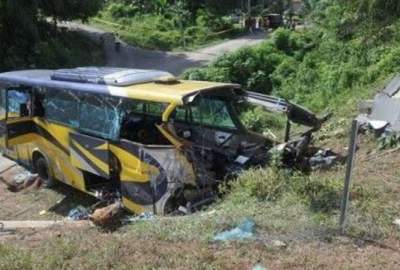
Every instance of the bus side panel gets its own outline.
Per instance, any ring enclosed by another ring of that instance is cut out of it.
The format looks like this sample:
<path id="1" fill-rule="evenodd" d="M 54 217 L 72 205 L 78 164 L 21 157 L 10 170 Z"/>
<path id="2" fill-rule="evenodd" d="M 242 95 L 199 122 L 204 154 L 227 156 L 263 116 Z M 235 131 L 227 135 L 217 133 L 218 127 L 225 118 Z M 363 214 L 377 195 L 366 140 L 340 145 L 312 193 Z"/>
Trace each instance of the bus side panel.
<path id="1" fill-rule="evenodd" d="M 6 154 L 10 157 L 28 166 L 31 164 L 31 154 L 29 151 L 30 145 L 38 140 L 35 123 L 33 121 L 30 117 L 23 117 L 21 118 L 11 118 L 6 121 L 6 139 L 5 143 L 6 147 Z"/>
<path id="2" fill-rule="evenodd" d="M 85 192 L 86 190 L 84 178 L 82 172 L 71 164 L 69 148 L 69 134 L 73 132 L 73 129 L 60 125 L 54 123 L 50 123 L 39 118 L 34 119 L 37 127 L 37 131 L 40 136 L 38 143 L 39 150 L 47 155 L 50 161 L 55 178 L 64 182 L 80 190 Z"/>
<path id="3" fill-rule="evenodd" d="M 70 133 L 70 150 L 71 164 L 80 169 L 105 178 L 110 178 L 110 169 L 109 144 L 106 140 L 93 137 L 77 133 Z"/>
<path id="4" fill-rule="evenodd" d="M 177 190 L 183 189 L 184 181 L 194 180 L 194 173 L 191 166 L 175 147 L 159 146 L 146 146 L 123 140 L 117 145 L 112 145 L 110 149 L 114 155 L 118 158 L 120 167 L 121 192 L 123 199 L 124 206 L 133 212 L 140 213 L 144 211 L 157 212 L 154 214 L 164 214 L 165 206 L 168 200 L 174 195 Z"/>

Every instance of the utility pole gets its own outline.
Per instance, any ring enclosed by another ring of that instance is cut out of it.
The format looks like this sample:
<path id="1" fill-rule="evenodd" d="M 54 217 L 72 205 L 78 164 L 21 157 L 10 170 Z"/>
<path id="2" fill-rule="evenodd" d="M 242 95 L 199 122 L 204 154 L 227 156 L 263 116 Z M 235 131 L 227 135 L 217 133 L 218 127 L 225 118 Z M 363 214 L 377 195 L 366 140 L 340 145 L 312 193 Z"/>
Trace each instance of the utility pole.
<path id="1" fill-rule="evenodd" d="M 251 5 L 251 0 L 249 0 L 247 1 L 248 7 L 248 15 L 250 18 L 251 14 L 251 9 L 252 3 Z"/>

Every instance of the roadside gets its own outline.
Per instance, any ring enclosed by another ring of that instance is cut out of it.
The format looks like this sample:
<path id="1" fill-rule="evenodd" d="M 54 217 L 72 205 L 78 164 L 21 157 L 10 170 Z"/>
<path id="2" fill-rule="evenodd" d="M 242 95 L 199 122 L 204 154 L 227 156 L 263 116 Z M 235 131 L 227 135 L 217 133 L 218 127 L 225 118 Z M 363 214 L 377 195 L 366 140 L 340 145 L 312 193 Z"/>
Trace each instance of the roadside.
<path id="1" fill-rule="evenodd" d="M 267 37 L 267 33 L 261 32 L 244 35 L 231 40 L 226 41 L 189 52 L 168 52 L 143 49 L 131 46 L 123 41 L 115 38 L 114 34 L 90 26 L 72 22 L 60 23 L 60 26 L 76 31 L 87 37 L 96 43 L 103 46 L 107 65 L 112 66 L 143 69 L 156 69 L 168 71 L 176 75 L 180 74 L 185 70 L 189 68 L 203 66 L 213 61 L 223 54 L 232 52 L 246 46 L 255 46 L 263 42 Z"/>

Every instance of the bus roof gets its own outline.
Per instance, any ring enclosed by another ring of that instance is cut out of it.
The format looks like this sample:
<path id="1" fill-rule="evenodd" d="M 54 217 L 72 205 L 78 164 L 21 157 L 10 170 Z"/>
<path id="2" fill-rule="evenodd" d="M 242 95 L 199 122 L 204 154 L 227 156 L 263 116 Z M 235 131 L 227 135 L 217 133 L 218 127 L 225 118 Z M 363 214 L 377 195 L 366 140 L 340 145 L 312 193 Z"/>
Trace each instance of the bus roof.
<path id="1" fill-rule="evenodd" d="M 233 84 L 217 83 L 213 82 L 193 81 L 178 80 L 170 74 L 162 71 L 114 68 L 102 67 L 87 67 L 83 68 L 56 70 L 25 70 L 2 73 L 0 73 L 0 82 L 9 84 L 26 85 L 37 87 L 45 87 L 53 89 L 68 90 L 98 94 L 102 94 L 120 97 L 159 102 L 168 103 L 184 104 L 187 97 L 191 96 L 203 91 L 225 89 L 239 86 Z"/>

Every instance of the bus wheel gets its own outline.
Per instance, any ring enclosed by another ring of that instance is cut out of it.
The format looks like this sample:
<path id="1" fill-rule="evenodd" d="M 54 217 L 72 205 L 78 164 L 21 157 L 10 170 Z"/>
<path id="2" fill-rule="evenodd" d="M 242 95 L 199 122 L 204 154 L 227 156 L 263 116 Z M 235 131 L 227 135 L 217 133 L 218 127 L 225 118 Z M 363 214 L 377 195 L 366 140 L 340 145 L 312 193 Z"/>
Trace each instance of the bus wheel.
<path id="1" fill-rule="evenodd" d="M 49 167 L 45 158 L 43 157 L 39 157 L 35 159 L 34 164 L 34 170 L 44 182 L 44 186 L 49 188 L 54 186 L 55 184 L 55 182 L 50 173 Z"/>

